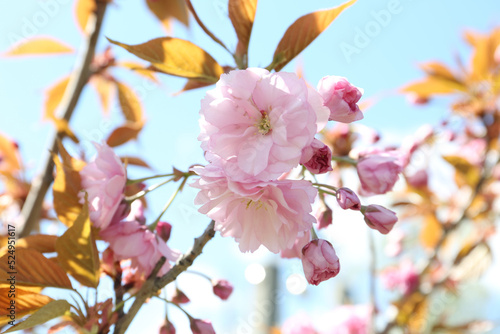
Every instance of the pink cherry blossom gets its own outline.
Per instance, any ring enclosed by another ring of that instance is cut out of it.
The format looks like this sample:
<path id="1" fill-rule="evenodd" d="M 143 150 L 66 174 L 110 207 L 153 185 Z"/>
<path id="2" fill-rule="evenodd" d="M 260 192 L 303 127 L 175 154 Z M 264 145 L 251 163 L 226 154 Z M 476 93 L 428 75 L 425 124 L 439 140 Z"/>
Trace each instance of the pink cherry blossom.
<path id="1" fill-rule="evenodd" d="M 223 300 L 227 300 L 232 293 L 233 289 L 233 287 L 231 283 L 226 280 L 214 280 L 212 281 L 213 289 L 213 293 L 217 296 Z"/>
<path id="2" fill-rule="evenodd" d="M 210 321 L 206 320 L 196 319 L 191 319 L 190 327 L 193 333 L 194 334 L 215 334 L 215 331 Z"/>
<path id="3" fill-rule="evenodd" d="M 171 322 L 167 322 L 162 326 L 160 327 L 159 334 L 176 334 L 176 332 L 175 328 Z"/>
<path id="4" fill-rule="evenodd" d="M 160 270 L 158 275 L 163 275 L 169 270 L 171 266 L 169 262 L 173 262 L 179 257 L 179 253 L 170 249 L 165 242 L 156 237 L 148 228 L 135 221 L 126 221 L 114 224 L 105 230 L 101 230 L 100 235 L 102 239 L 108 242 L 115 255 L 116 260 L 122 260 L 131 259 L 131 267 L 137 268 L 147 276 L 153 269 L 162 256 L 166 257 L 167 261 Z"/>
<path id="5" fill-rule="evenodd" d="M 417 271 L 412 262 L 408 260 L 401 263 L 398 267 L 388 269 L 383 272 L 382 276 L 382 280 L 385 286 L 389 289 L 397 289 L 405 295 L 409 295 L 418 287 L 419 281 L 419 276 Z"/>
<path id="6" fill-rule="evenodd" d="M 252 69 L 232 71 L 227 74 L 223 74 L 213 90 L 208 91 L 206 97 L 201 101 L 200 122 L 201 132 L 198 138 L 204 151 L 212 153 L 227 161 L 225 167 L 228 174 L 235 180 L 257 179 L 263 181 L 274 179 L 298 165 L 304 148 L 311 144 L 317 131 L 326 124 L 329 111 L 322 104 L 322 99 L 314 89 L 308 87 L 304 80 L 291 73 L 270 73 L 265 69 L 250 68 Z"/>
<path id="7" fill-rule="evenodd" d="M 192 186 L 201 190 L 195 199 L 195 204 L 200 205 L 199 211 L 215 221 L 215 230 L 220 231 L 222 236 L 233 236 L 238 243 L 241 252 L 254 251 L 262 245 L 266 247 L 272 252 L 277 253 L 281 250 L 292 247 L 299 233 L 310 229 L 315 220 L 311 213 L 312 209 L 311 205 L 315 198 L 317 191 L 309 181 L 299 180 L 281 180 L 265 182 L 242 183 L 229 180 L 221 166 L 210 164 L 206 168 L 197 167 L 193 169 L 201 178 L 194 182 Z"/>
<path id="8" fill-rule="evenodd" d="M 119 158 L 110 147 L 105 144 L 95 144 L 97 151 L 97 155 L 94 161 L 86 165 L 80 173 L 82 187 L 88 195 L 89 210 L 90 218 L 95 227 L 105 229 L 111 222 L 124 196 L 124 190 L 126 183 L 126 170 Z M 84 194 L 81 192 L 81 202 L 83 203 Z"/>
<path id="9" fill-rule="evenodd" d="M 348 188 L 343 187 L 339 189 L 338 188 L 336 195 L 337 201 L 340 207 L 345 210 L 348 209 L 356 210 L 360 210 L 361 206 L 360 201 L 358 197 L 352 190 Z"/>
<path id="10" fill-rule="evenodd" d="M 172 226 L 170 223 L 161 221 L 157 223 L 156 230 L 157 235 L 165 242 L 167 242 L 169 239 L 171 234 Z"/>
<path id="11" fill-rule="evenodd" d="M 331 208 L 326 204 L 322 203 L 317 214 L 318 228 L 321 229 L 325 228 L 332 224 L 333 218 L 333 212 Z"/>
<path id="12" fill-rule="evenodd" d="M 392 229 L 394 225 L 398 220 L 396 213 L 382 206 L 373 204 L 366 207 L 364 213 L 364 219 L 369 227 L 378 231 L 383 234 L 389 233 Z"/>
<path id="13" fill-rule="evenodd" d="M 190 301 L 190 300 L 185 293 L 177 288 L 174 293 L 171 299 L 172 302 L 176 304 L 182 304 L 189 303 Z"/>
<path id="14" fill-rule="evenodd" d="M 328 107 L 330 111 L 329 120 L 332 120 L 345 123 L 349 123 L 363 119 L 363 115 L 357 104 L 362 95 L 362 91 L 348 82 L 346 78 L 335 76 L 325 76 L 319 82 L 317 88 L 319 93 L 324 101 L 324 105 Z"/>
<path id="15" fill-rule="evenodd" d="M 314 139 L 310 146 L 305 148 L 302 155 L 300 162 L 313 174 L 320 174 L 328 172 L 333 170 L 331 166 L 332 157 L 332 153 L 329 147 L 322 142 L 316 139 Z"/>
<path id="16" fill-rule="evenodd" d="M 302 258 L 302 250 L 305 245 L 311 240 L 310 230 L 302 232 L 299 232 L 299 233 L 294 244 L 291 248 L 285 249 L 281 251 L 280 256 L 283 258 Z"/>
<path id="17" fill-rule="evenodd" d="M 406 180 L 410 186 L 417 188 L 422 188 L 427 187 L 428 183 L 428 174 L 426 170 L 422 169 L 409 176 L 406 176 Z"/>
<path id="18" fill-rule="evenodd" d="M 304 313 L 298 313 L 292 317 L 288 318 L 283 324 L 281 328 L 281 334 L 318 334 L 318 332 L 316 331 L 312 322 L 308 315 Z"/>
<path id="19" fill-rule="evenodd" d="M 372 155 L 364 156 L 357 162 L 357 171 L 361 184 L 362 195 L 384 194 L 392 189 L 398 179 L 398 175 L 402 170 L 401 164 L 398 161 L 394 156 L 378 154 L 374 154 Z"/>
<path id="20" fill-rule="evenodd" d="M 309 242 L 302 250 L 302 263 L 305 276 L 308 282 L 313 285 L 318 285 L 322 282 L 336 276 L 340 270 L 339 260 L 333 247 L 328 241 L 321 239 L 316 239 Z"/>
<path id="21" fill-rule="evenodd" d="M 367 334 L 369 329 L 370 319 L 372 308 L 367 305 L 342 305 L 337 307 L 325 315 L 325 324 L 326 329 L 321 333 L 326 334 Z"/>

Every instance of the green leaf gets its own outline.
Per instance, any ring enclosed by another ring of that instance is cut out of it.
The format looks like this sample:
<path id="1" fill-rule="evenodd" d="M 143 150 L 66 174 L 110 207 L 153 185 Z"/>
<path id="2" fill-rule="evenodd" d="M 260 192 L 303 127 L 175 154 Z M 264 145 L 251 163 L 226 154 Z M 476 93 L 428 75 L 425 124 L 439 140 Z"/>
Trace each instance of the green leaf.
<path id="1" fill-rule="evenodd" d="M 34 327 L 45 323 L 55 318 L 69 314 L 71 304 L 64 300 L 55 300 L 42 307 L 25 320 L 19 323 L 5 331 L 2 333 L 9 333 L 21 330 L 29 329 Z"/>

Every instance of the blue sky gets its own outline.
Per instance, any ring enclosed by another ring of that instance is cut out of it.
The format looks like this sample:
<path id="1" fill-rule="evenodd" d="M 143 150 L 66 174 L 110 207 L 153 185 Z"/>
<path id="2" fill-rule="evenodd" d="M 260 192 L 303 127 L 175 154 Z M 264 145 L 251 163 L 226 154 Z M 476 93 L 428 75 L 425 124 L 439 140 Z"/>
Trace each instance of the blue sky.
<path id="1" fill-rule="evenodd" d="M 471 29 L 486 32 L 500 23 L 500 1 L 360 0 L 348 9 L 313 43 L 300 56 L 306 79 L 314 85 L 324 75 L 339 75 L 347 77 L 352 83 L 364 89 L 365 97 L 380 97 L 379 102 L 370 109 L 361 123 L 389 133 L 393 139 L 412 132 L 425 122 L 436 123 L 446 115 L 446 103 L 436 102 L 425 108 L 412 107 L 395 91 L 405 83 L 422 77 L 416 64 L 430 60 L 439 60 L 452 64 L 455 55 L 468 51 L 461 39 L 464 29 Z M 155 86 L 124 70 L 115 70 L 117 76 L 144 93 L 142 100 L 148 122 L 138 142 L 119 148 L 118 153 L 143 156 L 158 172 L 169 172 L 172 165 L 184 171 L 193 163 L 203 163 L 202 152 L 197 141 L 199 101 L 203 98 L 206 88 L 175 96 L 171 95 L 182 88 L 185 80 L 162 75 L 160 85 Z M 75 55 L 62 55 L 57 57 L 0 58 L 0 131 L 19 141 L 29 176 L 37 170 L 42 153 L 46 149 L 51 125 L 41 122 L 44 89 L 71 71 Z M 263 252 L 253 255 L 241 255 L 233 241 L 216 237 L 195 265 L 196 269 L 217 277 L 226 278 L 235 283 L 237 289 L 227 304 L 211 296 L 209 285 L 189 294 L 193 281 L 202 285 L 202 281 L 187 274 L 179 281 L 194 302 L 188 308 L 194 316 L 212 319 L 219 334 L 232 333 L 253 309 L 253 287 L 244 280 L 244 269 L 250 262 L 279 263 L 278 258 Z M 31 34 L 53 36 L 76 48 L 81 44 L 81 35 L 73 22 L 73 1 L 5 1 L 0 11 L 0 52 L 7 50 L 18 36 L 25 37 Z M 342 227 L 339 222 L 333 236 L 338 239 L 340 258 L 345 259 L 340 276 L 297 297 L 286 293 L 280 316 L 285 317 L 303 308 L 312 312 L 333 307 L 341 287 L 356 288 L 355 301 L 362 301 L 367 292 L 365 245 L 356 245 L 354 251 L 346 241 L 365 231 L 358 216 L 352 218 L 360 227 Z M 341 1 L 260 0 L 250 46 L 250 65 L 265 67 L 270 63 L 276 45 L 288 26 L 299 16 L 318 9 L 339 5 Z M 103 29 L 104 35 L 120 42 L 134 45 L 165 34 L 160 25 L 148 11 L 142 1 L 118 1 L 109 8 Z M 164 217 L 174 225 L 172 246 L 185 251 L 191 244 L 192 238 L 200 234 L 208 220 L 195 212 L 192 203 L 196 191 L 189 189 L 176 200 L 176 204 Z M 103 116 L 95 92 L 86 87 L 71 124 L 83 141 L 100 140 Z M 202 19 L 212 31 L 233 50 L 237 42 L 225 9 L 227 0 L 192 0 Z M 204 48 L 223 65 L 232 65 L 232 58 L 202 32 L 191 19 L 191 30 L 175 24 L 173 35 L 190 40 Z M 168 187 L 151 194 L 149 216 L 153 220 L 174 187 Z M 147 316 L 147 323 L 135 324 L 135 332 L 157 327 L 161 321 L 161 313 L 153 316 L 150 311 L 143 311 L 139 316 Z M 279 266 L 284 271 L 279 280 L 282 284 L 289 273 L 301 273 L 300 262 L 290 261 Z M 109 121 L 116 126 L 122 121 L 115 101 Z M 115 46 L 113 50 L 119 60 L 138 60 Z M 97 50 L 102 52 L 108 43 L 101 37 Z M 145 176 L 149 171 L 133 170 L 131 176 Z M 297 62 L 292 62 L 283 70 L 294 71 Z M 179 316 L 178 327 L 185 328 L 186 321 Z M 316 300 L 325 295 L 332 296 L 327 300 Z M 50 2 L 57 6 L 47 7 Z"/>

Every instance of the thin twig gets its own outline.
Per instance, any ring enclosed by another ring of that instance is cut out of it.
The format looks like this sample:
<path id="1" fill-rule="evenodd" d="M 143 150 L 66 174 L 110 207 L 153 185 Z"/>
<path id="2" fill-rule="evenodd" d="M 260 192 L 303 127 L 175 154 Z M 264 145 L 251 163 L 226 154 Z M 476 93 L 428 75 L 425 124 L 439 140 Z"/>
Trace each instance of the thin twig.
<path id="1" fill-rule="evenodd" d="M 161 277 L 157 277 L 154 271 L 143 285 L 136 295 L 135 301 L 134 302 L 126 314 L 117 321 L 114 334 L 124 334 L 128 327 L 146 300 L 154 295 L 168 284 L 174 281 L 180 274 L 188 269 L 192 265 L 194 261 L 201 253 L 205 244 L 213 238 L 215 234 L 214 227 L 214 221 L 211 221 L 201 236 L 195 239 L 194 243 L 191 249 L 177 260 L 177 262 L 166 274 Z"/>
<path id="2" fill-rule="evenodd" d="M 86 28 L 87 36 L 83 44 L 80 55 L 76 62 L 74 71 L 71 76 L 64 94 L 56 114 L 56 118 L 69 121 L 81 95 L 83 89 L 92 74 L 90 65 L 94 57 L 95 49 L 100 32 L 107 4 L 105 1 L 96 1 L 97 6 L 95 12 L 89 18 Z M 51 152 L 58 153 L 57 141 L 60 137 L 56 129 L 52 135 L 49 148 L 45 155 L 42 170 L 38 176 L 34 178 L 28 195 L 16 224 L 20 230 L 19 236 L 23 237 L 28 235 L 39 220 L 44 198 L 53 180 L 53 174 L 54 164 L 52 159 Z"/>
<path id="3" fill-rule="evenodd" d="M 370 329 L 370 333 L 376 333 L 376 325 L 375 321 L 376 319 L 376 315 L 378 311 L 376 303 L 377 298 L 376 293 L 376 268 L 377 264 L 375 243 L 372 229 L 367 229 L 368 233 L 368 239 L 369 247 L 371 255 L 370 262 L 370 284 L 369 288 L 370 292 L 370 302 L 372 307 Z"/>

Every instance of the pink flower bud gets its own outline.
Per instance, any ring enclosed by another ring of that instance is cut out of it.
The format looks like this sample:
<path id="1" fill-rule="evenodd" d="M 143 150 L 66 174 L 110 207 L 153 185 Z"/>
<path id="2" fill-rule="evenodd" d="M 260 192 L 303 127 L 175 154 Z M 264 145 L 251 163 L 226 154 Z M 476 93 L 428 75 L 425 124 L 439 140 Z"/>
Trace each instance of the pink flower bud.
<path id="1" fill-rule="evenodd" d="M 214 294 L 223 300 L 227 300 L 231 294 L 233 290 L 233 285 L 232 287 L 231 283 L 226 280 L 213 280 L 212 282 Z"/>
<path id="2" fill-rule="evenodd" d="M 418 287 L 419 283 L 419 276 L 417 271 L 411 261 L 407 260 L 399 264 L 399 267 L 387 269 L 382 274 L 382 282 L 384 283 L 385 287 L 392 290 L 397 289 L 405 295 L 409 295 Z"/>
<path id="3" fill-rule="evenodd" d="M 367 195 L 379 194 L 383 194 L 391 190 L 398 179 L 398 175 L 402 170 L 402 168 L 396 157 L 373 154 L 374 155 L 369 155 L 360 159 L 357 164 L 357 171 L 361 184 L 362 191 Z"/>
<path id="4" fill-rule="evenodd" d="M 386 234 L 390 232 L 398 219 L 394 212 L 382 206 L 373 204 L 366 207 L 364 213 L 364 217 L 365 221 L 370 228 L 375 229 L 381 233 Z"/>
<path id="5" fill-rule="evenodd" d="M 191 319 L 191 321 L 190 326 L 193 333 L 194 334 L 215 334 L 215 332 L 212 325 L 210 321 L 198 319 Z"/>
<path id="6" fill-rule="evenodd" d="M 172 226 L 167 222 L 159 221 L 156 227 L 156 232 L 159 237 L 166 242 L 169 240 L 171 232 Z"/>
<path id="7" fill-rule="evenodd" d="M 319 214 L 317 219 L 318 221 L 318 228 L 321 229 L 328 227 L 332 222 L 333 216 L 333 212 L 329 206 L 325 204 L 323 208 L 321 210 Z"/>
<path id="8" fill-rule="evenodd" d="M 348 82 L 346 78 L 335 76 L 326 76 L 321 79 L 318 84 L 317 89 L 324 101 L 324 105 L 329 108 L 330 112 L 329 120 L 332 120 L 345 123 L 349 123 L 362 119 L 363 115 L 357 104 L 363 93 L 359 89 Z"/>
<path id="9" fill-rule="evenodd" d="M 166 322 L 161 328 L 160 326 L 159 334 L 176 334 L 176 332 L 175 328 L 171 322 Z"/>
<path id="10" fill-rule="evenodd" d="M 310 146 L 305 148 L 302 153 L 301 162 L 311 173 L 316 174 L 320 174 L 325 173 L 332 170 L 331 163 L 332 157 L 332 153 L 329 147 L 322 142 L 316 139 L 314 139 Z"/>
<path id="11" fill-rule="evenodd" d="M 337 201 L 340 207 L 345 210 L 348 209 L 356 210 L 360 210 L 361 206 L 360 201 L 358 197 L 352 190 L 348 188 L 343 187 L 339 189 L 338 188 L 336 196 L 337 200 Z"/>
<path id="12" fill-rule="evenodd" d="M 313 285 L 319 285 L 319 283 L 337 275 L 340 270 L 340 265 L 339 260 L 332 245 L 328 241 L 321 239 L 315 239 L 308 243 L 302 250 L 302 263 L 305 276 L 308 282 Z"/>
<path id="13" fill-rule="evenodd" d="M 177 288 L 176 289 L 173 296 L 172 297 L 171 301 L 176 304 L 184 304 L 190 302 L 190 300 L 182 291 Z"/>

